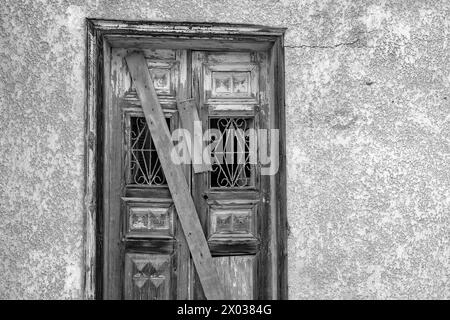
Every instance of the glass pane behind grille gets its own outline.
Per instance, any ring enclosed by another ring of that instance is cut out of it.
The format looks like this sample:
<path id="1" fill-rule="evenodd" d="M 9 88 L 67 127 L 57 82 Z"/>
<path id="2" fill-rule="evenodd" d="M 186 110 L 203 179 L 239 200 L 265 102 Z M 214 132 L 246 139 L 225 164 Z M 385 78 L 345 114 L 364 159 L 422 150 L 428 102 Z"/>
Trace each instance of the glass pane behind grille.
<path id="1" fill-rule="evenodd" d="M 166 180 L 157 153 L 153 140 L 151 138 L 149 130 L 146 122 L 145 117 L 130 117 L 130 158 L 129 166 L 130 170 L 128 183 L 135 185 L 150 185 L 155 186 L 162 185 L 166 185 Z M 169 127 L 170 127 L 170 118 L 165 118 Z"/>
<path id="2" fill-rule="evenodd" d="M 215 188 L 237 188 L 250 187 L 254 185 L 254 164 L 250 162 L 250 137 L 246 134 L 247 130 L 253 128 L 253 118 L 246 118 L 231 117 L 229 118 L 209 118 L 209 128 L 216 131 L 211 140 L 215 145 L 211 152 L 212 162 L 212 170 L 210 173 L 210 187 Z"/>

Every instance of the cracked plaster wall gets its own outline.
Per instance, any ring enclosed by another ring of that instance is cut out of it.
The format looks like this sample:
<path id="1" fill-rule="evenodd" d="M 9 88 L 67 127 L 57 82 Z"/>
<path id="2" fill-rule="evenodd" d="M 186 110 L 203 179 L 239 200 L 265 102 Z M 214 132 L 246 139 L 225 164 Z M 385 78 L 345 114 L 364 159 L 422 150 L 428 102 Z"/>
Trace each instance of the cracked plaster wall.
<path id="1" fill-rule="evenodd" d="M 0 174 L 0 298 L 82 298 L 83 178 L 83 152 L 85 74 L 85 18 L 169 20 L 250 23 L 286 27 L 286 76 L 289 250 L 289 297 L 295 299 L 450 298 L 449 200 L 450 196 L 449 121 L 450 52 L 449 48 L 450 6 L 449 1 L 296 1 L 196 0 L 79 1 L 73 0 L 47 1 L 3 0 L 0 7 Z"/>

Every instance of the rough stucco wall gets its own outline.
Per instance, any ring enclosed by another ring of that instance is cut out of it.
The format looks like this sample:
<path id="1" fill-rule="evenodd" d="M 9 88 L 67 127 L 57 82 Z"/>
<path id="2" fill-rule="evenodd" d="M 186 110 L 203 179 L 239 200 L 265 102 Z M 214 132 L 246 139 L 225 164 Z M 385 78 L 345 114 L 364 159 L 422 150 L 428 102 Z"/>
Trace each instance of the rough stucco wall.
<path id="1" fill-rule="evenodd" d="M 286 77 L 288 186 L 289 254 L 289 298 L 362 298 L 450 298 L 450 262 L 449 220 L 450 198 L 449 123 L 450 51 L 448 46 L 450 6 L 447 1 L 276 1 L 272 0 L 180 1 L 176 0 L 144 1 L 19 1 L 5 0 L 0 7 L 0 111 L 1 115 L 0 162 L 0 298 L 81 298 L 83 218 L 82 214 L 84 105 L 85 17 L 250 23 L 289 27 L 286 37 Z"/>

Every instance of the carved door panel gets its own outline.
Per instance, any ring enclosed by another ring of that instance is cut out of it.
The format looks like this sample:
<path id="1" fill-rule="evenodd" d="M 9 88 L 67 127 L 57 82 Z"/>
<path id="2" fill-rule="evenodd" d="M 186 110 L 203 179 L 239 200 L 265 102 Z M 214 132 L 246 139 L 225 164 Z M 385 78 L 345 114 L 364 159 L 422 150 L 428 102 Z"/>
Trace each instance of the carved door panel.
<path id="1" fill-rule="evenodd" d="M 195 175 L 193 181 L 194 195 L 205 233 L 228 299 L 253 299 L 270 298 L 270 260 L 268 244 L 268 228 L 270 216 L 268 177 L 260 175 L 260 163 L 258 152 L 257 130 L 268 127 L 269 108 L 265 90 L 267 86 L 267 58 L 265 53 L 245 52 L 206 52 L 194 51 L 192 55 L 193 67 L 193 88 L 199 107 L 203 130 L 210 130 L 211 155 L 213 163 L 211 172 Z M 196 298 L 202 298 L 201 287 L 196 283 Z"/>
<path id="2" fill-rule="evenodd" d="M 267 299 L 273 297 L 274 262 L 271 247 L 271 221 L 274 211 L 270 198 L 273 193 L 269 176 L 261 175 L 260 142 L 257 135 L 251 136 L 250 132 L 270 127 L 269 75 L 268 54 L 264 52 L 209 52 L 173 49 L 143 49 L 169 129 L 173 131 L 181 126 L 176 101 L 191 98 L 196 100 L 203 131 L 216 132 L 206 144 L 224 147 L 211 149 L 212 171 L 194 174 L 190 164 L 184 165 L 185 173 L 208 244 L 212 253 L 227 299 Z M 109 79 L 104 85 L 105 95 L 103 168 L 103 228 L 100 232 L 102 236 L 103 268 L 102 290 L 104 299 L 200 299 L 204 298 L 163 172 L 135 89 L 124 58 L 133 49 L 113 48 L 105 53 L 105 79 Z"/>

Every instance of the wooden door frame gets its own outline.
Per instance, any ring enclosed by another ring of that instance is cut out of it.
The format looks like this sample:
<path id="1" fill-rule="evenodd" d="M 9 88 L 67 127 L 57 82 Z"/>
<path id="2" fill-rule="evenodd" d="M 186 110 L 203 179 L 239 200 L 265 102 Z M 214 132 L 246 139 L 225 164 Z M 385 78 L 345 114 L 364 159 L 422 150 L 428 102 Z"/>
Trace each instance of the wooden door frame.
<path id="1" fill-rule="evenodd" d="M 109 78 L 108 69 L 105 65 L 109 62 L 109 48 L 122 46 L 164 48 L 189 48 L 199 50 L 210 50 L 214 49 L 226 51 L 247 50 L 269 50 L 270 54 L 271 73 L 270 77 L 273 81 L 274 107 L 279 111 L 274 114 L 275 126 L 280 129 L 279 154 L 279 170 L 275 177 L 276 185 L 277 211 L 273 230 L 276 234 L 276 257 L 277 279 L 276 288 L 272 289 L 277 299 L 287 299 L 287 221 L 286 198 L 285 118 L 284 89 L 284 38 L 285 28 L 276 28 L 257 25 L 212 23 L 141 21 L 107 20 L 86 18 L 87 35 L 86 40 L 85 160 L 84 223 L 84 274 L 82 290 L 84 299 L 102 299 L 102 278 L 103 256 L 103 222 L 105 211 L 102 207 L 103 199 L 103 146 L 104 142 L 103 131 L 104 126 L 103 119 L 104 106 L 108 88 L 105 78 Z"/>

